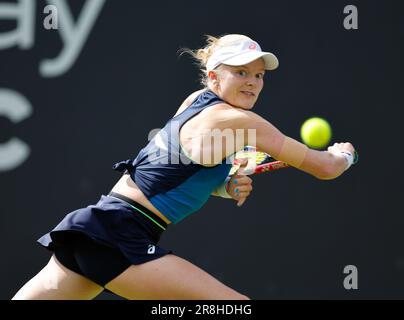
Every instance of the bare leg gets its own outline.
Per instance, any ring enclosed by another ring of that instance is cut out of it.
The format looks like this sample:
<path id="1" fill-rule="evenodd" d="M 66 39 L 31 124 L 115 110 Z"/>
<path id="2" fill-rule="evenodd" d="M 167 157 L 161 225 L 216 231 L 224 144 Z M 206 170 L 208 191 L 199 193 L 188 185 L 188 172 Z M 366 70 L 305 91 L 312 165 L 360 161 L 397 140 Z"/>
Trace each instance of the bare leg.
<path id="1" fill-rule="evenodd" d="M 173 254 L 169 254 L 155 260 L 139 265 L 133 265 L 126 270 L 116 278 L 109 282 L 105 287 L 114 293 L 128 299 L 182 299 L 186 300 L 197 299 L 218 299 L 244 300 L 249 298 L 225 285 L 201 269 L 189 262 Z"/>
<path id="2" fill-rule="evenodd" d="M 103 288 L 90 280 L 64 267 L 53 255 L 47 265 L 35 276 L 20 289 L 13 298 L 13 300 L 85 300 L 94 298 L 103 291 Z"/>

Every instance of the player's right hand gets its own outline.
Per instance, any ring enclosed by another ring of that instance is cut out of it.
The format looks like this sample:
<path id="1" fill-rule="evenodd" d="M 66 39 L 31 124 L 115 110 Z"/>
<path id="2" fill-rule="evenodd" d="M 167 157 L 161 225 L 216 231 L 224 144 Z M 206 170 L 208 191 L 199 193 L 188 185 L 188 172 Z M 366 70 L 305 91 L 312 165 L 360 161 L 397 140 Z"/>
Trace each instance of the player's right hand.
<path id="1" fill-rule="evenodd" d="M 345 143 L 335 143 L 331 146 L 328 147 L 327 151 L 334 154 L 338 155 L 342 152 L 348 152 L 354 155 L 355 151 L 355 149 L 352 144 L 348 142 L 343 142 Z"/>

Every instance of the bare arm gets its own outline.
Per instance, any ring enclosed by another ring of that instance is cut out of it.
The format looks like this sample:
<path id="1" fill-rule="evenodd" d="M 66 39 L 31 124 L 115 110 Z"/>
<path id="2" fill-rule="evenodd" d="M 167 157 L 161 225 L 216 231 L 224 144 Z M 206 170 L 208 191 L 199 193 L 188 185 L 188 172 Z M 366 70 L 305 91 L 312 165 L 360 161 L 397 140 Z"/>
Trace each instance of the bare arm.
<path id="1" fill-rule="evenodd" d="M 263 151 L 268 153 L 278 160 L 288 163 L 292 163 L 296 162 L 296 158 L 306 146 L 299 142 L 286 136 L 269 122 L 260 117 L 252 116 L 253 120 L 250 126 L 257 130 L 257 147 Z M 328 148 L 328 151 L 320 151 L 307 148 L 307 151 L 298 169 L 324 180 L 333 179 L 341 175 L 345 170 L 347 166 L 347 160 L 341 155 L 341 151 L 347 151 L 353 154 L 354 150 L 353 146 L 349 143 L 340 143 Z M 288 138 L 291 147 L 287 152 L 281 152 Z"/>
<path id="2" fill-rule="evenodd" d="M 218 120 L 218 124 L 224 127 L 230 128 L 234 130 L 242 128 L 245 132 L 245 140 L 247 145 L 256 145 L 257 148 L 269 154 L 278 160 L 283 161 L 295 167 L 320 179 L 333 179 L 339 176 L 345 171 L 347 164 L 347 160 L 341 155 L 341 151 L 347 151 L 353 154 L 354 150 L 353 146 L 349 143 L 345 143 L 335 144 L 326 151 L 319 151 L 307 148 L 305 145 L 285 135 L 268 121 L 253 112 L 235 108 L 227 109 L 225 115 L 222 110 L 215 113 Z M 256 134 L 253 138 L 247 134 L 248 129 L 254 129 Z M 284 149 L 286 143 L 288 143 L 288 148 Z M 298 162 L 300 165 L 293 165 Z"/>

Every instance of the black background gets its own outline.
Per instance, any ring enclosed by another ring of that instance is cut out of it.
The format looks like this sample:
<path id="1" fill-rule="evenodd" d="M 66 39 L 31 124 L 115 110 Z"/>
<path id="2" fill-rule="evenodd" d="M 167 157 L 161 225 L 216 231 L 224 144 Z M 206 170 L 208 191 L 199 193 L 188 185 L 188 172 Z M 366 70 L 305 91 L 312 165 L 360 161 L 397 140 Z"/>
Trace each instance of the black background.
<path id="1" fill-rule="evenodd" d="M 403 19 L 403 6 L 401 1 L 218 1 L 107 1 L 76 62 L 68 72 L 56 78 L 42 78 L 39 73 L 39 61 L 57 56 L 63 45 L 58 31 L 47 31 L 42 27 L 44 1 L 36 1 L 35 45 L 27 51 L 16 47 L 0 50 L 0 88 L 10 88 L 23 94 L 33 105 L 33 116 L 16 125 L 0 115 L 0 144 L 16 135 L 30 146 L 31 154 L 27 161 L 12 171 L 0 172 L 0 232 L 1 236 L 0 299 L 8 299 L 48 261 L 50 255 L 35 243 L 36 239 L 55 225 L 68 212 L 93 203 L 109 191 L 120 176 L 110 168 L 114 162 L 134 156 L 146 144 L 149 131 L 161 127 L 175 112 L 185 97 L 199 88 L 197 68 L 188 56 L 179 57 L 177 51 L 182 47 L 198 48 L 204 45 L 204 34 L 243 33 L 258 41 L 263 49 L 275 53 L 281 62 L 278 70 L 266 74 L 265 87 L 254 110 L 291 137 L 298 139 L 300 126 L 307 117 L 320 116 L 329 120 L 333 129 L 333 142 L 351 141 L 360 153 L 360 163 L 339 178 L 331 181 L 321 181 L 293 168 L 255 177 L 253 192 L 242 208 L 233 201 L 213 197 L 202 209 L 166 231 L 160 244 L 201 267 L 228 285 L 255 299 L 333 299 L 404 298 L 404 221 L 401 202 L 403 194 L 401 161 L 402 157 Z M 343 27 L 344 7 L 350 4 L 358 6 L 359 30 L 347 30 Z M 343 285 L 345 265 L 354 265 L 358 268 L 359 290 L 346 290 Z M 85 1 L 68 1 L 76 18 Z M 0 32 L 12 29 L 13 23 L 0 21 Z M 112 295 L 103 293 L 98 299 L 112 299 Z"/>

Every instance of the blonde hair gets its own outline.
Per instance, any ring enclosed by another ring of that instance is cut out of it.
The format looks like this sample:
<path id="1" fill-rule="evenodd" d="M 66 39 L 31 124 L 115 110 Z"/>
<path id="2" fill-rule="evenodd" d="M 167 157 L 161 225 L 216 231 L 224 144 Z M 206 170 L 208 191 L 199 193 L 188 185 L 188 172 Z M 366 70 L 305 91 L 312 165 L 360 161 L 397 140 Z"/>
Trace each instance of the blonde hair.
<path id="1" fill-rule="evenodd" d="M 235 42 L 246 39 L 252 40 L 250 38 L 244 35 L 236 34 L 229 34 L 218 37 L 216 37 L 209 35 L 205 35 L 206 39 L 206 43 L 205 47 L 199 49 L 193 50 L 186 48 L 179 50 L 181 51 L 180 55 L 187 53 L 191 55 L 195 59 L 198 66 L 200 70 L 200 81 L 203 86 L 206 87 L 208 86 L 208 80 L 207 74 L 206 65 L 209 59 L 216 50 L 223 47 L 227 46 Z"/>

